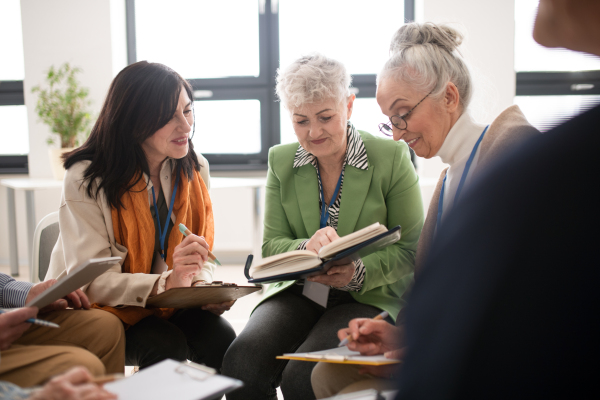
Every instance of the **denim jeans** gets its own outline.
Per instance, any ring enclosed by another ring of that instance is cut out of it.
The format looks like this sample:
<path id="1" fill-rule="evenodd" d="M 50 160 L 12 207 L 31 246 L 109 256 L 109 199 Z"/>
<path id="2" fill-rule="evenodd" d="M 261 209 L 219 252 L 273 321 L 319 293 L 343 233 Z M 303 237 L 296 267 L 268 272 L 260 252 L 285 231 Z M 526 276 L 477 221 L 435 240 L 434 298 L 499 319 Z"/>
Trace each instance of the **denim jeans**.
<path id="1" fill-rule="evenodd" d="M 337 331 L 347 326 L 351 319 L 359 317 L 372 318 L 382 311 L 374 307 L 359 303 L 347 292 L 332 289 L 329 296 L 327 309 L 302 296 L 302 286 L 295 285 L 290 288 L 266 300 L 255 309 L 246 327 L 231 345 L 224 358 L 222 370 L 222 374 L 244 381 L 244 387 L 226 395 L 228 400 L 276 399 L 276 389 L 281 383 L 281 390 L 286 400 L 306 400 L 315 398 L 311 385 L 311 372 L 315 364 L 311 362 L 279 360 L 275 357 L 286 353 L 315 351 L 333 348 L 338 345 Z"/>

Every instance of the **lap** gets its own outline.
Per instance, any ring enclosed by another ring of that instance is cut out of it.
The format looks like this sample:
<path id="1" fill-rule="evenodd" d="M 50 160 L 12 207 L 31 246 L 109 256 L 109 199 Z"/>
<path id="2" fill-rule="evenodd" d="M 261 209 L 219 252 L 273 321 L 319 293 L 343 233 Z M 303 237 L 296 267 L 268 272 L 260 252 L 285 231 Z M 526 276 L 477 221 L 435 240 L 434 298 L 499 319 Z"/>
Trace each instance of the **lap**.
<path id="1" fill-rule="evenodd" d="M 309 300 L 290 291 L 284 291 L 266 300 L 257 307 L 252 314 L 246 326 L 231 346 L 241 347 L 235 351 L 245 354 L 251 354 L 255 357 L 273 359 L 277 355 L 284 353 L 293 352 L 302 344 L 321 315 L 320 307 Z"/>
<path id="2" fill-rule="evenodd" d="M 8 350 L 2 351 L 0 366 L 0 380 L 6 380 L 22 386 L 31 386 L 43 383 L 51 377 L 76 366 L 84 366 L 94 375 L 101 375 L 105 373 L 104 365 L 98 358 L 88 351 L 79 347 L 69 346 L 43 345 L 13 345 Z"/>
<path id="3" fill-rule="evenodd" d="M 186 359 L 205 364 L 218 369 L 226 349 L 235 337 L 235 333 L 226 320 L 207 311 L 198 309 L 179 310 L 168 320 L 153 316 L 146 317 L 126 331 L 126 359 L 128 364 L 138 365 L 143 368 L 168 358 L 182 361 Z"/>
<path id="4" fill-rule="evenodd" d="M 102 310 L 93 309 L 87 310 L 77 310 L 67 309 L 39 315 L 39 318 L 47 320 L 58 324 L 61 328 L 55 329 L 37 325 L 33 325 L 14 343 L 24 345 L 33 345 L 37 344 L 50 345 L 70 345 L 87 348 L 96 347 L 94 344 L 107 343 L 113 344 L 110 338 L 114 336 L 116 340 L 121 337 L 123 328 L 120 320 L 112 314 Z"/>

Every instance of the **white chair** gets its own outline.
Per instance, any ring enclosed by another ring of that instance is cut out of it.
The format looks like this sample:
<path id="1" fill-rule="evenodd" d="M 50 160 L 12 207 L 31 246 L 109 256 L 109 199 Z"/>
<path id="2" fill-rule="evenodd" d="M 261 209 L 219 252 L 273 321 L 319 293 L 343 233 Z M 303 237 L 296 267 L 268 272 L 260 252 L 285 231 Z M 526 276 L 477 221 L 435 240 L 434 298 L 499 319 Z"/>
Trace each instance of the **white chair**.
<path id="1" fill-rule="evenodd" d="M 36 283 L 43 281 L 47 272 L 49 266 L 51 253 L 58 239 L 59 233 L 58 212 L 54 212 L 45 216 L 39 223 L 36 228 L 33 239 L 33 246 L 31 267 L 30 274 L 30 278 L 31 282 Z"/>

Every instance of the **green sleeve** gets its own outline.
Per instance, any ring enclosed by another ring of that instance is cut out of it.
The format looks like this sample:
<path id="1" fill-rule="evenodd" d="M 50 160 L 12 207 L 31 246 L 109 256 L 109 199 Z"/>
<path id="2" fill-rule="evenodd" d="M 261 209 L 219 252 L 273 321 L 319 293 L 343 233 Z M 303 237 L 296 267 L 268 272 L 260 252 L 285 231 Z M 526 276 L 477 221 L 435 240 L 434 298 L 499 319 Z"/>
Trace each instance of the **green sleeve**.
<path id="1" fill-rule="evenodd" d="M 392 167 L 389 190 L 385 198 L 387 213 L 387 227 L 391 228 L 398 225 L 402 226 L 401 233 L 401 240 L 393 245 L 367 256 L 363 260 L 365 267 L 365 277 L 363 286 L 359 293 L 363 294 L 378 287 L 389 285 L 408 278 L 414 271 L 416 249 L 421 230 L 424 222 L 424 213 L 418 177 L 410 159 L 410 154 L 407 146 L 398 146 L 394 156 Z"/>
<path id="2" fill-rule="evenodd" d="M 272 148 L 269 152 L 268 171 L 266 184 L 265 199 L 264 228 L 262 250 L 262 256 L 266 257 L 294 250 L 296 250 L 298 246 L 305 238 L 296 238 L 291 229 L 281 201 L 281 181 L 273 169 L 275 154 Z"/>

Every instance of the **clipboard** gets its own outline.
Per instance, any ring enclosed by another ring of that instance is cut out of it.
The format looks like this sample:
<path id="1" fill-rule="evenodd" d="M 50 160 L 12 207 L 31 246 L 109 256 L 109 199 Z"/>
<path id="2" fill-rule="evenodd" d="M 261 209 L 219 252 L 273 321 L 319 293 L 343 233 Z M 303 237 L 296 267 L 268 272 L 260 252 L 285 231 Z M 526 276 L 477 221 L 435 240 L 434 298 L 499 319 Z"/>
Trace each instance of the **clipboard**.
<path id="1" fill-rule="evenodd" d="M 233 301 L 262 289 L 262 287 L 252 286 L 238 286 L 234 284 L 221 283 L 216 284 L 188 287 L 173 288 L 153 297 L 149 298 L 146 303 L 146 308 L 176 308 L 180 309 L 191 308 L 198 308 L 208 304 L 217 304 L 229 301 Z"/>
<path id="2" fill-rule="evenodd" d="M 84 262 L 66 274 L 60 277 L 55 284 L 47 289 L 25 306 L 42 308 L 78 289 L 84 286 L 119 262 L 122 258 L 118 256 L 112 257 L 90 259 Z"/>
<path id="3" fill-rule="evenodd" d="M 253 256 L 249 255 L 244 268 L 244 273 L 249 283 L 270 283 L 293 280 L 304 279 L 312 276 L 324 274 L 332 267 L 344 261 L 350 262 L 373 253 L 399 241 L 401 237 L 401 226 L 396 226 L 388 231 L 340 252 L 331 258 L 322 260 L 322 263 L 316 267 L 306 270 L 291 273 L 281 274 L 263 278 L 254 279 L 250 276 L 249 271 L 252 264 Z"/>
<path id="4" fill-rule="evenodd" d="M 383 355 L 369 356 L 363 356 L 358 352 L 349 350 L 346 346 L 320 351 L 304 353 L 287 353 L 281 356 L 277 356 L 276 359 L 315 362 L 323 362 L 339 364 L 371 365 L 374 366 L 397 364 L 401 362 L 401 360 L 387 358 Z"/>
<path id="5" fill-rule="evenodd" d="M 220 399 L 224 395 L 244 385 L 241 381 L 217 374 L 214 369 L 191 362 L 180 363 L 171 359 L 167 359 L 126 378 L 105 384 L 104 388 L 108 391 L 117 394 L 120 399 L 162 400 L 166 399 L 189 400 Z"/>

